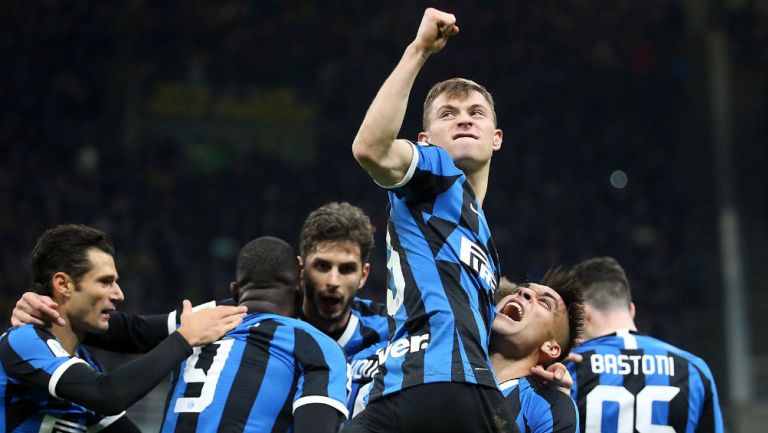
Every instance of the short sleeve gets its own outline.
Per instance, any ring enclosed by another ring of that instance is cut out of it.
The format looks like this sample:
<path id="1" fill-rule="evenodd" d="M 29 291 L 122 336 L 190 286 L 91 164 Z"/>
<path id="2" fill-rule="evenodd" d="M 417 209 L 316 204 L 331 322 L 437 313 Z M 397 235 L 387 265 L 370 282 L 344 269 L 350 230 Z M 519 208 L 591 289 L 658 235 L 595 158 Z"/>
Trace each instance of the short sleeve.
<path id="1" fill-rule="evenodd" d="M 349 376 L 346 358 L 341 348 L 335 341 L 324 335 L 297 328 L 295 332 L 295 355 L 299 372 L 299 378 L 293 404 L 293 411 L 305 404 L 326 404 L 336 409 L 347 418 L 349 414 L 346 406 L 349 381 Z"/>
<path id="2" fill-rule="evenodd" d="M 438 146 L 420 143 L 416 144 L 411 143 L 414 148 L 414 156 L 410 167 L 404 179 L 394 185 L 387 188 L 399 198 L 409 201 L 421 201 L 428 200 L 450 189 L 464 176 L 463 172 L 456 167 L 449 154 L 443 149 Z"/>

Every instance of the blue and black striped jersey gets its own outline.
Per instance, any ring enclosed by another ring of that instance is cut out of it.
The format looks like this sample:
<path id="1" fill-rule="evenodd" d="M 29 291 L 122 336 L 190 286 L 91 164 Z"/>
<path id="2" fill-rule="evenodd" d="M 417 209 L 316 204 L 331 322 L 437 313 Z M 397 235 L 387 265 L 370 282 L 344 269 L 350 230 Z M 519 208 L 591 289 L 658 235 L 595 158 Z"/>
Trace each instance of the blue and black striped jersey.
<path id="1" fill-rule="evenodd" d="M 369 300 L 356 297 L 353 301 L 351 308 L 351 315 L 347 325 L 341 336 L 336 340 L 343 349 L 349 362 L 360 352 L 387 341 L 394 330 L 394 321 L 388 316 L 385 305 Z"/>
<path id="2" fill-rule="evenodd" d="M 377 374 L 379 362 L 379 354 L 387 345 L 387 341 L 382 341 L 377 344 L 371 346 L 357 353 L 349 361 L 351 378 L 350 385 L 351 383 L 350 392 L 348 398 L 348 407 L 350 415 L 350 419 L 361 411 L 367 406 L 368 400 L 372 385 L 373 378 Z"/>
<path id="3" fill-rule="evenodd" d="M 395 320 L 395 331 L 388 346 L 380 352 L 380 365 L 371 394 L 372 399 L 415 385 L 436 382 L 455 382 L 477 384 L 495 388 L 497 384 L 490 364 L 487 350 L 491 325 L 495 312 L 492 300 L 499 276 L 498 258 L 484 214 L 464 173 L 457 168 L 446 151 L 438 146 L 414 144 L 413 160 L 403 181 L 389 188 L 389 220 L 387 229 L 388 267 L 387 311 Z"/>
<path id="4" fill-rule="evenodd" d="M 346 417 L 348 413 L 346 405 L 348 375 L 346 361 L 343 352 L 337 343 L 310 325 L 299 320 L 276 315 L 259 313 L 247 316 L 240 325 L 220 340 L 203 348 L 195 348 L 194 352 L 173 375 L 161 432 L 234 432 L 251 431 L 286 432 L 291 430 L 294 410 L 305 404 L 323 404 L 333 407 Z"/>
<path id="5" fill-rule="evenodd" d="M 385 306 L 367 299 L 355 298 L 351 310 L 351 316 L 345 331 L 337 340 L 345 352 L 350 367 L 351 379 L 351 386 L 347 405 L 350 415 L 352 414 L 360 389 L 372 381 L 378 366 L 378 356 L 376 352 L 387 345 L 390 336 L 394 330 L 394 322 L 388 315 Z"/>
<path id="6" fill-rule="evenodd" d="M 574 380 L 572 396 L 577 403 L 581 417 L 582 431 L 586 433 L 651 431 L 667 425 L 680 433 L 723 433 L 723 425 L 716 386 L 709 368 L 702 359 L 662 341 L 633 331 L 621 330 L 615 333 L 586 341 L 574 350 L 585 358 L 581 363 L 568 363 L 568 369 Z"/>
<path id="7" fill-rule="evenodd" d="M 77 351 L 77 356 L 72 356 L 64 350 L 59 341 L 46 329 L 31 325 L 25 325 L 10 330 L 0 337 L 0 398 L 3 402 L 0 417 L 0 432 L 16 433 L 39 432 L 81 432 L 102 430 L 124 416 L 125 412 L 114 416 L 104 416 L 77 404 L 58 398 L 56 392 L 58 380 L 68 368 L 78 363 L 88 363 L 96 372 L 102 369 L 81 346 Z"/>
<path id="8" fill-rule="evenodd" d="M 336 340 L 343 350 L 349 362 L 359 352 L 387 341 L 394 330 L 394 321 L 388 316 L 385 305 L 366 299 L 355 297 L 351 307 L 351 316 L 344 330 Z M 182 310 L 178 309 L 169 313 L 167 317 L 167 333 L 171 333 L 177 328 Z M 234 299 L 228 298 L 221 300 L 211 301 L 194 307 L 192 311 L 221 305 L 235 305 Z M 135 329 L 144 323 L 134 324 L 129 322 Z M 141 330 L 145 333 L 148 325 Z M 162 337 L 168 334 L 163 332 Z"/>
<path id="9" fill-rule="evenodd" d="M 542 385 L 539 381 L 526 377 L 510 380 L 500 383 L 500 388 L 505 398 L 505 403 L 510 412 L 515 416 L 515 420 L 520 432 L 539 433 L 579 433 L 579 423 L 578 412 L 574 401 L 562 392 L 554 388 Z"/>

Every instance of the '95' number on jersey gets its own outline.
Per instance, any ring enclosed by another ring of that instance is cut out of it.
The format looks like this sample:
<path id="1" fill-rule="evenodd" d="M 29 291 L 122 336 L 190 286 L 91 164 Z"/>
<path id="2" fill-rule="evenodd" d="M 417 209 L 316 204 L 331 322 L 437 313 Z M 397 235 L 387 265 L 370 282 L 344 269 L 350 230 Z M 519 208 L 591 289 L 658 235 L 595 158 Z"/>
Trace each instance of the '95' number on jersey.
<path id="1" fill-rule="evenodd" d="M 188 386 L 193 383 L 203 383 L 200 394 L 198 397 L 182 397 L 177 400 L 173 410 L 177 413 L 197 413 L 201 412 L 210 405 L 213 400 L 217 384 L 223 368 L 230 353 L 233 344 L 235 340 L 230 339 L 215 342 L 203 348 L 198 347 L 194 348 L 193 353 L 187 360 L 183 375 L 183 380 Z M 198 367 L 200 356 L 203 350 L 207 351 L 212 350 L 216 350 L 212 362 L 206 373 L 203 369 Z"/>
<path id="2" fill-rule="evenodd" d="M 665 425 L 653 424 L 652 410 L 654 402 L 669 403 L 680 391 L 678 387 L 649 385 L 638 392 L 636 397 L 624 387 L 609 385 L 598 385 L 588 394 L 586 399 L 587 403 L 585 433 L 601 433 L 605 431 L 614 431 L 618 433 L 631 433 L 635 431 L 642 433 L 677 433 L 673 427 Z M 617 416 L 614 421 L 618 424 L 614 426 L 603 426 L 603 409 L 606 402 L 618 404 Z"/>

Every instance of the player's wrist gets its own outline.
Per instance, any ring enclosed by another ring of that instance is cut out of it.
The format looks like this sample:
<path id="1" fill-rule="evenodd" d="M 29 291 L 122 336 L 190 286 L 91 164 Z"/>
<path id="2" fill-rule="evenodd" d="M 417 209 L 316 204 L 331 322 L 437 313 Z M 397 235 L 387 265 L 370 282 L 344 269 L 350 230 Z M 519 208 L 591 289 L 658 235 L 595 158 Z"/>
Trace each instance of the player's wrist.
<path id="1" fill-rule="evenodd" d="M 406 47 L 405 54 L 407 56 L 412 56 L 420 59 L 424 61 L 432 54 L 432 50 L 427 47 L 419 42 L 415 40 Z"/>
<path id="2" fill-rule="evenodd" d="M 195 337 L 195 333 L 191 331 L 182 324 L 177 330 L 177 332 L 190 346 L 195 347 L 199 345 L 199 341 Z"/>

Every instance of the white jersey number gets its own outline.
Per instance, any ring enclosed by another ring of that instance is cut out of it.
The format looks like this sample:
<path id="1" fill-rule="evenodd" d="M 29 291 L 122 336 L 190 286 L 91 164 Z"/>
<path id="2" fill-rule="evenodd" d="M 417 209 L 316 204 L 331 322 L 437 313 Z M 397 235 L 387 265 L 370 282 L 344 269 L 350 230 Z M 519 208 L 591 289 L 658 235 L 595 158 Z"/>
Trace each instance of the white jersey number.
<path id="1" fill-rule="evenodd" d="M 230 353 L 234 341 L 232 338 L 211 343 L 217 346 L 215 355 L 207 374 L 200 368 L 196 368 L 201 352 L 202 348 L 198 347 L 194 348 L 193 353 L 187 360 L 183 374 L 183 378 L 187 385 L 191 383 L 203 383 L 200 395 L 197 397 L 182 397 L 177 400 L 174 408 L 174 412 L 179 413 L 197 413 L 201 412 L 210 405 L 213 400 L 217 384 L 222 370 Z"/>
<path id="2" fill-rule="evenodd" d="M 597 385 L 587 396 L 587 415 L 585 429 L 585 433 L 602 433 L 602 411 L 604 402 L 613 402 L 619 404 L 618 417 L 616 429 L 616 433 L 631 433 L 635 430 L 641 433 L 676 433 L 675 429 L 670 426 L 652 424 L 652 408 L 654 402 L 670 402 L 680 391 L 678 387 L 649 385 L 639 392 L 636 397 L 624 387 L 608 385 Z"/>
<path id="3" fill-rule="evenodd" d="M 388 256 L 387 267 L 389 274 L 389 281 L 387 293 L 387 311 L 389 316 L 394 317 L 403 302 L 404 296 L 405 283 L 400 261 L 400 254 L 392 248 L 389 231 L 387 231 L 386 239 Z"/>

